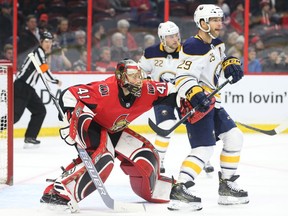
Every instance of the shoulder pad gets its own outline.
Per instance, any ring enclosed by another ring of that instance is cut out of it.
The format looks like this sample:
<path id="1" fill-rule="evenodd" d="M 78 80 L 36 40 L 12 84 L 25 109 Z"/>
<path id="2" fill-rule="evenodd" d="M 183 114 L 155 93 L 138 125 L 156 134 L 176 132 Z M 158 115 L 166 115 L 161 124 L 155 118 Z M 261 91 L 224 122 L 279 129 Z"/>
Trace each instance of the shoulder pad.
<path id="1" fill-rule="evenodd" d="M 145 49 L 144 55 L 146 59 L 153 58 L 161 57 L 165 57 L 166 55 L 166 53 L 160 50 L 160 44 L 155 44 L 157 45 L 153 45 Z"/>

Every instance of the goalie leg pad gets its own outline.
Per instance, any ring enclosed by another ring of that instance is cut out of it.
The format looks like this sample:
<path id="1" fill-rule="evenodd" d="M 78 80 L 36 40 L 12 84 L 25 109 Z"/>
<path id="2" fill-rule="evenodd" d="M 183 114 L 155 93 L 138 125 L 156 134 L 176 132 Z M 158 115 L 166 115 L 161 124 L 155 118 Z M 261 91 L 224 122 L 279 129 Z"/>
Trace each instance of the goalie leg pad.
<path id="1" fill-rule="evenodd" d="M 129 129 L 125 129 L 122 134 L 119 140 L 115 149 L 121 162 L 120 166 L 124 173 L 130 176 L 130 183 L 133 190 L 137 195 L 150 202 L 164 203 L 169 201 L 169 197 L 172 183 L 171 179 L 163 177 L 159 175 L 159 156 L 157 153 L 157 151 L 149 141 L 140 135 Z"/>
<path id="2" fill-rule="evenodd" d="M 53 190 L 57 191 L 60 196 L 68 200 L 71 200 L 71 197 L 66 194 L 70 194 L 77 203 L 93 192 L 96 188 L 92 181 L 88 173 L 84 164 L 79 157 L 67 166 L 61 176 L 55 180 L 54 184 L 50 185 L 45 189 L 44 194 L 53 193 Z M 107 135 L 107 131 L 103 129 L 101 132 L 101 141 L 99 147 L 95 150 L 89 150 L 88 152 L 103 182 L 105 182 L 112 170 L 114 166 L 114 149 L 110 140 Z M 56 187 L 60 185 L 63 187 Z"/>
<path id="3" fill-rule="evenodd" d="M 84 104 L 80 101 L 79 101 L 75 107 L 75 108 L 72 114 L 70 125 L 70 131 L 69 133 L 71 138 L 76 141 L 76 143 L 81 146 L 80 147 L 85 149 L 86 148 L 90 146 L 87 146 L 87 139 L 89 139 L 87 135 L 89 127 L 94 116 L 94 113 Z"/>

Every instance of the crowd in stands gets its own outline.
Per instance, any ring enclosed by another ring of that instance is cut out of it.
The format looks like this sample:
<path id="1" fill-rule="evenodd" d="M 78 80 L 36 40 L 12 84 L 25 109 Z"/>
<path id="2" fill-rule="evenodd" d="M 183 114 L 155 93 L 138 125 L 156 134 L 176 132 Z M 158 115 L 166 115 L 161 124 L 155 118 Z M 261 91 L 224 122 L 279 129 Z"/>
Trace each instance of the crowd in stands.
<path id="1" fill-rule="evenodd" d="M 18 0 L 18 44 L 17 51 L 18 67 L 22 64 L 23 60 L 39 43 L 39 35 L 41 31 L 48 30 L 54 34 L 54 42 L 52 51 L 48 58 L 52 71 L 85 71 L 87 67 L 87 55 L 91 55 L 91 70 L 100 72 L 113 71 L 116 62 L 125 57 L 131 58 L 137 61 L 141 56 L 146 47 L 158 42 L 157 29 L 159 23 L 163 21 L 164 0 L 93 0 L 92 39 L 91 53 L 87 53 L 87 0 Z M 287 72 L 288 54 L 288 5 L 284 0 L 250 0 L 248 67 L 248 72 Z M 219 5 L 224 10 L 225 18 L 221 38 L 227 43 L 226 53 L 243 59 L 245 25 L 244 24 L 244 16 L 245 0 L 239 0 L 170 0 L 170 19 L 180 27 L 182 42 L 197 32 L 193 19 L 194 10 L 201 3 L 210 3 Z M 13 17 L 12 0 L 0 0 L 0 24 L 1 28 L 0 41 L 1 58 L 13 59 L 12 33 L 13 29 Z"/>

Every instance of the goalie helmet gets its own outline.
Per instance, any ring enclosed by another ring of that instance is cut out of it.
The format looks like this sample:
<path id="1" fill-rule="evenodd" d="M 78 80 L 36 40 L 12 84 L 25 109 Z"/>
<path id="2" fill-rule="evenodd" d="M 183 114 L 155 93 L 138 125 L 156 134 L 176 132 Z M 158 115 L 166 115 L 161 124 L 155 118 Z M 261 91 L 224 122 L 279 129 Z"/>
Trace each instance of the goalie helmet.
<path id="1" fill-rule="evenodd" d="M 118 62 L 115 72 L 116 77 L 118 85 L 125 88 L 132 94 L 137 97 L 140 97 L 141 95 L 142 84 L 143 78 L 140 68 L 136 62 L 130 59 L 125 59 Z M 132 78 L 136 82 L 131 82 Z"/>
<path id="2" fill-rule="evenodd" d="M 179 34 L 178 35 L 179 39 L 179 43 L 181 42 L 180 39 L 179 27 L 173 22 L 169 21 L 165 21 L 167 22 L 161 23 L 159 24 L 158 29 L 158 36 L 160 40 L 163 44 L 165 46 L 166 46 L 166 42 L 165 37 L 169 35 Z"/>
<path id="3" fill-rule="evenodd" d="M 202 4 L 197 7 L 194 13 L 194 22 L 195 22 L 197 27 L 203 31 L 206 32 L 210 32 L 210 30 L 209 19 L 212 17 L 223 17 L 223 12 L 221 8 L 219 6 L 211 4 Z M 204 30 L 201 26 L 200 21 L 203 20 L 208 24 L 209 28 L 208 30 Z"/>

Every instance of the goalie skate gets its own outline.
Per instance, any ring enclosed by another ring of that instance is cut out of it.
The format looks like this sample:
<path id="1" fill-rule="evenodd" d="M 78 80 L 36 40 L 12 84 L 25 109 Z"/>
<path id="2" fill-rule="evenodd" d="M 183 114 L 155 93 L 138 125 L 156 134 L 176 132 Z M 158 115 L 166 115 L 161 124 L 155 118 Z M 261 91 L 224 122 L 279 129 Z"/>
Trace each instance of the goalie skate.
<path id="1" fill-rule="evenodd" d="M 201 198 L 195 196 L 191 194 L 188 190 L 188 188 L 193 186 L 195 184 L 191 181 L 184 183 L 178 183 L 173 185 L 172 188 L 170 195 L 170 202 L 168 208 L 169 210 L 192 211 L 198 211 L 202 209 L 201 202 Z"/>
<path id="2" fill-rule="evenodd" d="M 70 209 L 71 213 L 79 212 L 79 209 L 77 203 L 76 204 L 75 200 L 68 200 L 59 195 L 55 190 L 50 191 L 52 192 L 43 195 L 40 200 L 40 203 L 46 205 L 49 209 L 56 210 L 54 209 L 66 211 Z"/>
<path id="3" fill-rule="evenodd" d="M 244 189 L 240 189 L 235 181 L 239 178 L 239 175 L 235 175 L 233 176 L 229 179 L 222 179 L 222 176 L 221 172 L 218 173 L 219 177 L 219 188 L 218 193 L 219 195 L 218 204 L 223 205 L 228 205 L 245 204 L 249 203 L 248 192 L 243 190 Z"/>

